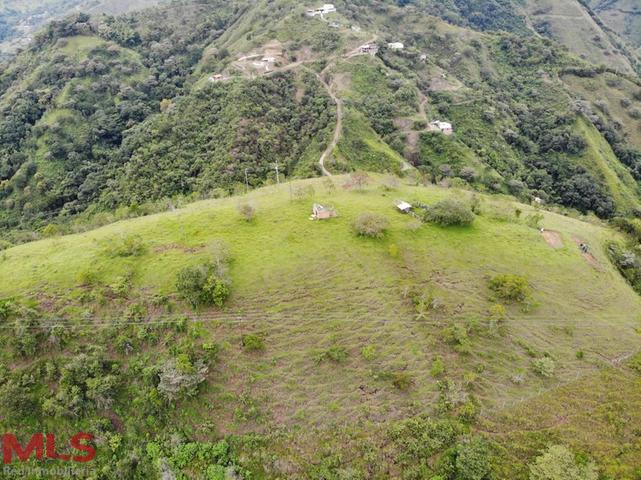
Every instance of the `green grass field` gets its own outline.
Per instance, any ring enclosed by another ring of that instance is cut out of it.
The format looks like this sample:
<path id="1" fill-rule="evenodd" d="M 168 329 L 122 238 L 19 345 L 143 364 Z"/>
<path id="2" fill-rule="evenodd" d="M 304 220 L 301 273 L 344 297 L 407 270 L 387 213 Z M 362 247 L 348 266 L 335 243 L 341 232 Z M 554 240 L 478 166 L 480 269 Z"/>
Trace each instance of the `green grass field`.
<path id="1" fill-rule="evenodd" d="M 314 198 L 291 199 L 289 184 L 267 187 L 242 197 L 197 202 L 179 210 L 120 222 L 86 233 L 48 239 L 11 248 L 0 256 L 0 297 L 31 297 L 53 310 L 66 312 L 71 323 L 87 317 L 99 325 L 108 322 L 123 305 L 101 302 L 77 305 L 76 299 L 88 290 L 79 283 L 92 271 L 94 292 L 126 275 L 134 280 L 128 303 L 155 294 L 175 295 L 175 276 L 179 269 L 207 258 L 207 244 L 222 238 L 232 247 L 233 294 L 223 311 L 201 311 L 191 315 L 203 322 L 207 337 L 223 343 L 224 359 L 200 396 L 177 410 L 177 421 L 195 428 L 210 417 L 222 433 L 305 431 L 315 427 L 328 434 L 334 424 L 357 430 L 370 422 L 380 425 L 435 407 L 438 380 L 430 372 L 434 358 L 441 355 L 445 364 L 444 376 L 460 386 L 472 382 L 472 388 L 494 430 L 514 428 L 507 412 L 514 408 L 537 408 L 536 400 L 552 389 L 588 381 L 621 356 L 639 349 L 638 326 L 641 301 L 610 264 L 601 246 L 616 233 L 600 225 L 546 212 L 541 226 L 559 233 L 563 245 L 551 248 L 537 229 L 527 226 L 523 220 L 534 209 L 505 197 L 482 197 L 482 213 L 471 227 L 444 228 L 427 224 L 414 231 L 407 226 L 411 218 L 395 211 L 394 199 L 431 203 L 447 197 L 468 198 L 471 192 L 403 184 L 393 191 L 382 188 L 378 176 L 362 191 L 343 189 L 347 176 L 332 177 L 337 190 L 329 193 L 322 179 L 294 183 L 314 186 Z M 504 273 L 526 276 L 533 289 L 533 307 L 526 313 L 519 305 L 508 305 L 506 322 L 498 332 L 486 327 L 493 301 L 487 283 L 492 276 Z M 391 225 L 383 240 L 367 239 L 354 235 L 351 221 L 364 210 L 388 216 Z M 120 236 L 140 235 L 147 250 L 141 257 L 108 258 L 104 250 Z M 427 292 L 441 306 L 418 316 L 407 294 L 411 288 Z M 455 349 L 445 332 L 454 325 L 469 325 L 470 349 L 466 352 Z M 324 222 L 308 220 L 313 200 L 335 206 L 340 216 Z M 248 355 L 240 346 L 241 336 L 253 332 L 264 337 L 265 352 Z M 571 445 L 573 428 L 583 433 L 576 440 L 592 435 L 593 425 L 569 419 L 558 427 Z M 557 368 L 551 379 L 533 373 L 532 361 L 544 355 L 554 358 Z M 334 347 L 347 354 L 343 364 L 316 362 L 319 354 Z M 408 375 L 413 385 L 406 391 L 396 389 L 388 378 L 401 372 Z M 246 201 L 257 209 L 255 221 L 242 220 L 236 207 Z M 594 257 L 588 260 L 578 250 L 580 240 L 589 243 Z M 608 458 L 610 443 L 601 452 L 598 441 L 592 452 L 598 458 Z M 560 390 L 554 401 L 573 395 L 571 387 Z M 304 442 L 311 437 L 301 434 L 295 442 Z M 514 213 L 517 208 L 523 211 L 519 221 Z M 639 458 L 638 443 L 631 451 Z"/>

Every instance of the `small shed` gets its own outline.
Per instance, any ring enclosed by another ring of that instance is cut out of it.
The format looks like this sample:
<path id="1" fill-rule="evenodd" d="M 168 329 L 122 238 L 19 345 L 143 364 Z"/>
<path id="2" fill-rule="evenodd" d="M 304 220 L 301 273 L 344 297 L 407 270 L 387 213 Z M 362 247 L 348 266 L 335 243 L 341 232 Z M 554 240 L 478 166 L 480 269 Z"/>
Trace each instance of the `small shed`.
<path id="1" fill-rule="evenodd" d="M 404 48 L 404 44 L 400 42 L 391 42 L 387 45 L 389 49 L 394 50 L 403 50 Z"/>
<path id="2" fill-rule="evenodd" d="M 336 216 L 334 209 L 320 204 L 314 203 L 312 210 L 312 219 L 316 220 L 320 220 L 332 218 L 332 217 Z"/>
<path id="3" fill-rule="evenodd" d="M 378 45 L 374 44 L 364 44 L 359 47 L 360 54 L 361 53 L 366 54 L 370 54 L 375 55 L 378 51 Z"/>
<path id="4" fill-rule="evenodd" d="M 401 213 L 406 213 L 406 214 L 410 212 L 412 208 L 412 205 L 405 201 L 396 201 L 396 206 Z"/>
<path id="5" fill-rule="evenodd" d="M 332 13 L 337 11 L 336 7 L 332 4 L 324 4 L 321 8 L 323 14 Z"/>
<path id="6" fill-rule="evenodd" d="M 452 135 L 453 133 L 453 129 L 452 124 L 448 122 L 444 122 L 437 120 L 438 121 L 434 121 L 429 124 L 429 130 L 434 131 L 439 131 L 445 135 Z"/>

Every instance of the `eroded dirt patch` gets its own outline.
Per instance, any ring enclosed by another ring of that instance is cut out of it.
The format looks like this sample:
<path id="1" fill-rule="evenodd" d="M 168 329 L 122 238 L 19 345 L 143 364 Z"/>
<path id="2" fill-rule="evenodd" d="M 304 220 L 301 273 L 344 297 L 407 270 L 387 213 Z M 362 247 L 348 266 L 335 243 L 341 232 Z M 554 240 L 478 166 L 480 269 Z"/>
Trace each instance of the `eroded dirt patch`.
<path id="1" fill-rule="evenodd" d="M 562 238 L 559 232 L 548 230 L 544 230 L 542 233 L 543 238 L 549 246 L 555 249 L 559 249 L 564 246 Z"/>
<path id="2" fill-rule="evenodd" d="M 602 271 L 602 267 L 600 263 L 589 250 L 589 245 L 587 252 L 581 251 L 582 255 L 589 264 L 597 270 Z M 585 244 L 585 241 L 579 237 L 573 235 L 572 238 L 576 245 L 580 248 L 582 244 Z"/>

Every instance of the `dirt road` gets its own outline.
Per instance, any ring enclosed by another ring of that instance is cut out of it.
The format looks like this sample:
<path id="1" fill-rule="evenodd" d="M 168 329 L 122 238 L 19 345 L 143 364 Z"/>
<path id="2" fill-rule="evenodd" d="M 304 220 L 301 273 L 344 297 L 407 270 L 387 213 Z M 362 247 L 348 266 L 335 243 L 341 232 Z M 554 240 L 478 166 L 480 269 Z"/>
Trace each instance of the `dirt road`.
<path id="1" fill-rule="evenodd" d="M 330 85 L 323 79 L 321 74 L 317 74 L 316 76 L 328 93 L 329 95 L 336 105 L 337 111 L 337 119 L 334 134 L 332 140 L 319 159 L 319 164 L 321 171 L 324 176 L 331 176 L 332 174 L 325 168 L 325 161 L 331 156 L 339 141 L 342 133 L 343 107 L 341 99 L 337 97 L 332 90 Z"/>

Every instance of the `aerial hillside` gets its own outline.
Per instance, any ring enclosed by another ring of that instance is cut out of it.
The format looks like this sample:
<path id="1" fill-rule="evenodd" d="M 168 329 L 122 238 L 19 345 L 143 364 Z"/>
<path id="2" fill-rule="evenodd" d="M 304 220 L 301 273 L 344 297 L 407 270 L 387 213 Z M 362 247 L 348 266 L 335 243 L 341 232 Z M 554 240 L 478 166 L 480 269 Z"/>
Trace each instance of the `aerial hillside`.
<path id="1" fill-rule="evenodd" d="M 598 60 L 579 57 L 556 42 L 532 31 L 522 10 L 506 1 L 498 5 L 420 2 L 341 2 L 328 14 L 307 15 L 310 4 L 295 4 L 288 0 L 248 2 L 198 2 L 184 0 L 130 15 L 111 17 L 77 15 L 49 25 L 36 37 L 31 47 L 9 64 L 0 77 L 3 117 L 0 123 L 0 219 L 5 239 L 14 243 L 39 236 L 44 228 L 68 230 L 78 214 L 90 216 L 117 208 L 137 209 L 151 202 L 174 202 L 179 196 L 214 196 L 274 182 L 277 176 L 304 177 L 362 169 L 398 173 L 416 168 L 427 182 L 464 181 L 477 189 L 534 198 L 605 218 L 632 214 L 639 210 L 640 136 L 634 124 L 641 102 L 641 90 L 630 66 L 597 67 Z M 453 136 L 434 132 L 433 121 L 453 124 Z M 617 83 L 621 94 L 611 93 Z"/>
<path id="2" fill-rule="evenodd" d="M 96 435 L 100 478 L 206 478 L 267 479 L 501 478 L 528 479 L 529 466 L 552 444 L 567 448 L 603 478 L 633 479 L 641 457 L 638 435 L 641 407 L 638 358 L 641 300 L 609 261 L 608 245 L 624 237 L 594 219 L 588 222 L 544 211 L 506 196 L 478 195 L 472 191 L 420 186 L 391 177 L 356 174 L 270 186 L 242 196 L 199 202 L 171 212 L 120 222 L 82 234 L 57 237 L 4 250 L 0 259 L 1 376 L 2 426 L 9 430 L 16 425 L 58 432 L 90 431 Z M 322 221 L 309 221 L 313 202 L 332 208 L 338 216 Z M 198 289 L 200 272 L 207 272 L 213 294 L 211 307 Z M 401 198 L 414 205 L 413 216 L 400 213 L 394 205 Z M 356 220 L 368 211 L 368 222 Z M 451 221 L 468 225 L 443 226 Z"/>

